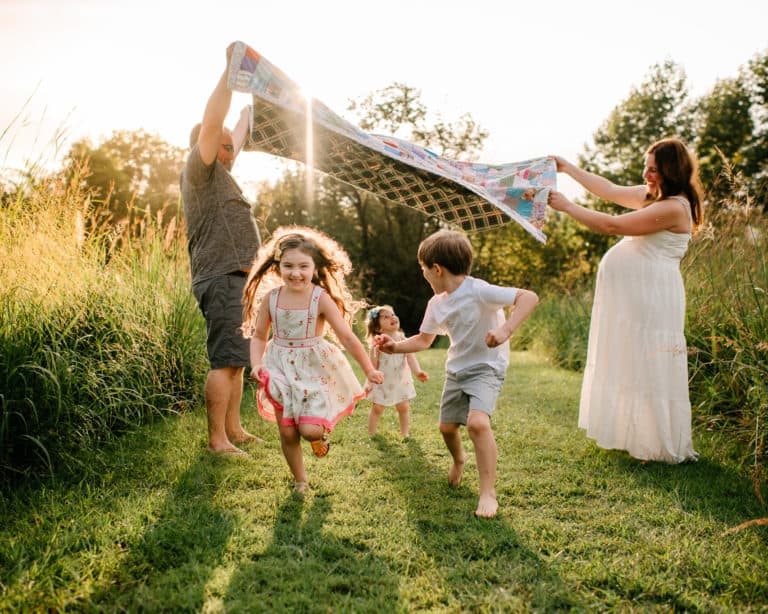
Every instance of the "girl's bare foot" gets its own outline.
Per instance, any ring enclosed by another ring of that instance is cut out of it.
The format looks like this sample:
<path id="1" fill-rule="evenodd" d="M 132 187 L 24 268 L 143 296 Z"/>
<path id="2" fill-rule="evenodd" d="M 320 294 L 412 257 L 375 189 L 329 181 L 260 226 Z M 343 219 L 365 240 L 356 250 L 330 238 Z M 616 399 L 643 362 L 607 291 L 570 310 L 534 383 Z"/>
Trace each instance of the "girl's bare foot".
<path id="1" fill-rule="evenodd" d="M 498 510 L 498 503 L 495 497 L 492 493 L 491 495 L 481 495 L 479 499 L 478 506 L 475 512 L 475 516 L 482 518 L 494 518 Z"/>
<path id="2" fill-rule="evenodd" d="M 448 481 L 450 486 L 455 488 L 459 486 L 461 483 L 464 468 L 467 458 L 466 452 L 464 453 L 460 462 L 454 461 L 449 469 L 448 474 Z"/>
<path id="3" fill-rule="evenodd" d="M 305 481 L 295 481 L 293 488 L 293 492 L 299 495 L 304 495 L 306 492 L 309 484 Z"/>

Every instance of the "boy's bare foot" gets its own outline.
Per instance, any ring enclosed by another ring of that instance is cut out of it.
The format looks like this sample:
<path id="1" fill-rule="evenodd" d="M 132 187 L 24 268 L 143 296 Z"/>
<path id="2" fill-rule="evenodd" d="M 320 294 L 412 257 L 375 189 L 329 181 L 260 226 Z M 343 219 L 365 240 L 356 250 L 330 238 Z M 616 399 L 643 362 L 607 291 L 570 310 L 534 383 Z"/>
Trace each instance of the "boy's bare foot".
<path id="1" fill-rule="evenodd" d="M 449 469 L 448 474 L 448 478 L 449 486 L 456 488 L 461 484 L 462 477 L 464 468 L 467 458 L 467 454 L 465 452 L 461 461 L 452 463 L 451 467 Z"/>
<path id="2" fill-rule="evenodd" d="M 478 506 L 475 512 L 475 516 L 482 518 L 494 518 L 498 510 L 498 503 L 494 495 L 482 495 L 479 499 Z"/>

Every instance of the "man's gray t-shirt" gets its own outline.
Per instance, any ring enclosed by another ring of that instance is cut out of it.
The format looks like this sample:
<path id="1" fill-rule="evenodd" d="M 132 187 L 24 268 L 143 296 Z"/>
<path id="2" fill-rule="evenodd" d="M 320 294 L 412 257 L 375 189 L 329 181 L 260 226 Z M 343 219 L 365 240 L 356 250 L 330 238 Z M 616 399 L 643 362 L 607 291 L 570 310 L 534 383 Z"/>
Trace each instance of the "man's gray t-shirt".
<path id="1" fill-rule="evenodd" d="M 181 192 L 188 237 L 188 247 L 193 285 L 214 277 L 249 268 L 260 245 L 259 233 L 251 211 L 251 206 L 234 179 L 221 163 L 215 161 L 210 167 L 204 164 L 196 145 L 190 153 L 181 177 Z"/>

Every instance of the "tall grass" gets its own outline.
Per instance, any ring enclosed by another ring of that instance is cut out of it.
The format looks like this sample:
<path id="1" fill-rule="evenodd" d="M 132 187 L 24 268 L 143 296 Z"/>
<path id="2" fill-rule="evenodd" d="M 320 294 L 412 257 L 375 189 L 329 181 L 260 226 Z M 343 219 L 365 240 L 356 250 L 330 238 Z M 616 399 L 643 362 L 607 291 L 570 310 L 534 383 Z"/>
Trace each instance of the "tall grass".
<path id="1" fill-rule="evenodd" d="M 198 402 L 199 377 L 204 370 L 200 324 L 190 291 L 186 254 L 177 240 L 167 240 L 159 219 L 144 220 L 141 238 L 133 245 L 127 228 L 121 250 L 110 252 L 119 231 L 95 228 L 86 237 L 84 229 L 92 209 L 90 195 L 81 189 L 76 177 L 70 184 L 55 176 L 33 178 L 3 195 L 0 234 L 0 452 L 0 479 L 5 486 L 19 477 L 44 472 L 60 476 L 98 470 L 93 453 L 105 441 L 165 414 Z"/>
<path id="2" fill-rule="evenodd" d="M 745 187 L 741 178 L 733 174 L 726 162 L 725 175 L 732 187 L 732 198 L 711 211 L 709 224 L 693 244 L 685 265 L 688 305 L 687 329 L 691 371 L 691 393 L 696 413 L 704 419 L 708 428 L 724 429 L 741 443 L 746 451 L 741 460 L 750 464 L 757 496 L 762 498 L 760 487 L 766 480 L 765 465 L 768 458 L 768 306 L 768 244 L 766 216 Z"/>
<path id="3" fill-rule="evenodd" d="M 540 303 L 525 326 L 511 338 L 512 347 L 519 350 L 528 349 L 547 357 L 554 365 L 576 371 L 582 370 L 585 362 L 593 293 L 592 287 L 585 282 L 583 286 L 575 291 L 566 291 L 553 287 L 540 293 Z"/>

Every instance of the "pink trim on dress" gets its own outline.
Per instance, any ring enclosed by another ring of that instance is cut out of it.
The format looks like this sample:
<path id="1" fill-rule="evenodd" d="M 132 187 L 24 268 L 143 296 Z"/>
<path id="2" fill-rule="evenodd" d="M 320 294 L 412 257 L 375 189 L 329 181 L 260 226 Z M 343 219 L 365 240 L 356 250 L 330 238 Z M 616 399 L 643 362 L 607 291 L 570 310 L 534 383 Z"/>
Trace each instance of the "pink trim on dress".
<path id="1" fill-rule="evenodd" d="M 257 375 L 259 387 L 256 397 L 259 414 L 268 421 L 275 422 L 285 426 L 298 426 L 297 422 L 290 418 L 282 418 L 283 410 L 282 404 L 275 400 L 269 392 L 270 375 L 266 368 L 261 368 Z M 365 387 L 362 393 L 354 396 L 350 404 L 331 421 L 320 418 L 309 416 L 300 419 L 299 423 L 321 425 L 330 433 L 343 416 L 352 415 L 357 403 L 366 398 L 370 391 L 370 387 Z M 268 407 L 267 402 L 273 407 Z"/>

